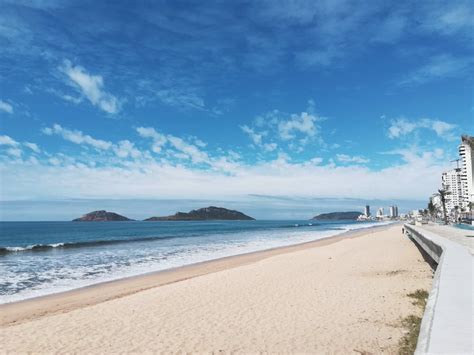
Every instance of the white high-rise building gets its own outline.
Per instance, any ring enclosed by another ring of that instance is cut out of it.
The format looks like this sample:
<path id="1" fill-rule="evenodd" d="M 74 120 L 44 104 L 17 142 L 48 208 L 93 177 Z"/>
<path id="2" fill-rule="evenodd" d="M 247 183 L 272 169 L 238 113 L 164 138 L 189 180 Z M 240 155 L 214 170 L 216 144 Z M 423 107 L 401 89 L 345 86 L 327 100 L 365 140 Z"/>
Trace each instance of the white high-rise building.
<path id="1" fill-rule="evenodd" d="M 381 207 L 377 210 L 377 218 L 383 218 L 384 216 L 384 209 L 385 208 Z"/>
<path id="2" fill-rule="evenodd" d="M 456 168 L 442 173 L 442 181 L 443 189 L 449 193 L 446 196 L 446 209 L 448 213 L 452 212 L 457 206 L 460 209 L 467 207 L 467 203 L 465 197 L 467 193 L 464 189 L 464 184 L 463 186 L 462 179 L 463 175 L 460 168 Z"/>
<path id="3" fill-rule="evenodd" d="M 371 216 L 370 211 L 370 206 L 368 205 L 365 206 L 364 214 L 366 217 L 370 217 Z"/>
<path id="4" fill-rule="evenodd" d="M 474 137 L 468 136 L 461 136 L 461 144 L 459 147 L 459 152 L 461 163 L 461 180 L 462 190 L 464 194 L 463 199 L 463 204 L 465 209 L 469 204 L 469 202 L 474 202 L 474 183 L 473 178 L 474 156 Z"/>

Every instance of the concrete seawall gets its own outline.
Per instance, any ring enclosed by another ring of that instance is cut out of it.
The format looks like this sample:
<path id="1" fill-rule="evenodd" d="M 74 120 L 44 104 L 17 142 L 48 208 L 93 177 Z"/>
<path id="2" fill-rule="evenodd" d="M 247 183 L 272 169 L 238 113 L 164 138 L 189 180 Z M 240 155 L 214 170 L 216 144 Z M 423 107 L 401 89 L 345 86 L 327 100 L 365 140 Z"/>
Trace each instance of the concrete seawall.
<path id="1" fill-rule="evenodd" d="M 474 259 L 466 247 L 419 227 L 405 224 L 406 234 L 416 243 L 438 264 L 422 321 L 417 345 L 416 354 L 474 354 L 473 333 L 474 316 L 473 307 L 473 273 Z"/>

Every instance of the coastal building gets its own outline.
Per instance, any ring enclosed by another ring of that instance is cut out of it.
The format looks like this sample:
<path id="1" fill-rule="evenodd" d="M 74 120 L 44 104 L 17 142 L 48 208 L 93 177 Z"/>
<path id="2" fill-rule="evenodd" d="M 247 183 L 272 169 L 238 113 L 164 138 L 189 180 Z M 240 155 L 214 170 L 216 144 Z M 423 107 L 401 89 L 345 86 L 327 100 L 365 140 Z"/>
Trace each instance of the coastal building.
<path id="1" fill-rule="evenodd" d="M 398 216 L 398 207 L 396 206 L 390 206 L 389 209 L 389 217 L 392 218 L 397 218 Z"/>
<path id="2" fill-rule="evenodd" d="M 384 209 L 385 208 L 381 207 L 377 210 L 377 218 L 383 218 L 384 216 Z"/>
<path id="3" fill-rule="evenodd" d="M 463 135 L 461 138 L 461 144 L 458 149 L 461 163 L 461 180 L 462 190 L 464 194 L 463 197 L 463 201 L 464 209 L 469 206 L 469 202 L 474 202 L 474 183 L 473 178 L 474 156 L 474 137 Z"/>
<path id="4" fill-rule="evenodd" d="M 370 217 L 371 213 L 370 215 L 370 206 L 368 205 L 365 206 L 364 214 L 366 217 Z"/>
<path id="5" fill-rule="evenodd" d="M 466 197 L 468 192 L 464 189 L 465 185 L 463 183 L 463 176 L 461 168 L 457 168 L 442 173 L 442 183 L 443 189 L 447 191 L 446 202 L 446 207 L 448 214 L 455 210 L 467 208 L 468 203 Z"/>
<path id="6" fill-rule="evenodd" d="M 440 195 L 436 194 L 431 197 L 431 201 L 435 207 L 436 209 L 435 213 L 435 217 L 440 218 L 442 218 L 442 204 Z"/>

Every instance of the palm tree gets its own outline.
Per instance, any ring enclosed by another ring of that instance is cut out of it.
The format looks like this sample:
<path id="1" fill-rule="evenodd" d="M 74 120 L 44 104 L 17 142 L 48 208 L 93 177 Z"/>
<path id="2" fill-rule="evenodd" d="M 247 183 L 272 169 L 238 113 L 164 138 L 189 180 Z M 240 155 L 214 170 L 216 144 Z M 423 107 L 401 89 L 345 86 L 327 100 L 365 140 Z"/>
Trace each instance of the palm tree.
<path id="1" fill-rule="evenodd" d="M 447 225 L 448 223 L 448 218 L 447 214 L 446 207 L 447 196 L 451 194 L 452 193 L 444 188 L 441 189 L 438 189 L 438 193 L 434 195 L 436 195 L 439 196 L 441 201 L 443 213 L 444 224 Z"/>
<path id="2" fill-rule="evenodd" d="M 431 215 L 432 220 L 434 221 L 437 215 L 438 211 L 438 207 L 433 203 L 433 199 L 431 197 L 430 199 L 427 207 L 430 217 Z"/>
<path id="3" fill-rule="evenodd" d="M 459 221 L 459 210 L 460 210 L 459 206 L 455 206 L 454 209 L 455 209 L 454 216 L 455 222 L 458 223 Z"/>

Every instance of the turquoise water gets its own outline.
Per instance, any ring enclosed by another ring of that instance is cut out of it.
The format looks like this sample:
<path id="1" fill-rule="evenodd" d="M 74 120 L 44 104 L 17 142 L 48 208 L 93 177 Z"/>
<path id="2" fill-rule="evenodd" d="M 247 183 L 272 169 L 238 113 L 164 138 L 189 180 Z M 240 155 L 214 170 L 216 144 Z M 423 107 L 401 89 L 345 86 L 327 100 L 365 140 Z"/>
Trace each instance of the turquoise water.
<path id="1" fill-rule="evenodd" d="M 454 225 L 454 226 L 461 229 L 470 230 L 474 230 L 474 226 L 465 224 L 458 224 Z"/>
<path id="2" fill-rule="evenodd" d="M 191 222 L 123 222 L 91 223 L 57 222 L 0 222 L 0 304 L 77 288 L 97 283 L 186 265 L 228 256 L 311 241 L 332 236 L 353 229 L 368 228 L 381 223 L 344 221 L 340 222 L 290 221 L 207 221 Z"/>

